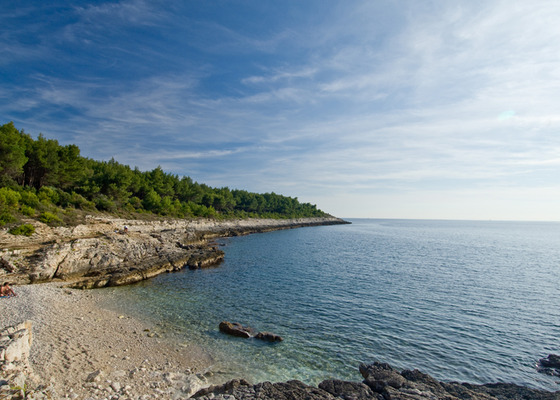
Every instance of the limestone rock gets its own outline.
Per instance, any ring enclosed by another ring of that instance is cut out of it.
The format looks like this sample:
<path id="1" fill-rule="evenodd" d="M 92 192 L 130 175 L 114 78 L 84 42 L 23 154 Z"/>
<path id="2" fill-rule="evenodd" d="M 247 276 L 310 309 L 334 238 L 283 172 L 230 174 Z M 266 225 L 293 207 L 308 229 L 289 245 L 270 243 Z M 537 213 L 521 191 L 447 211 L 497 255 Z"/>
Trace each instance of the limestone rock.
<path id="1" fill-rule="evenodd" d="M 89 374 L 87 378 L 86 377 L 86 382 L 98 382 L 102 379 L 104 375 L 103 371 L 99 370 L 98 370 Z"/>
<path id="2" fill-rule="evenodd" d="M 18 284 L 50 281 L 55 279 L 71 282 L 70 286 L 77 288 L 94 288 L 130 284 L 159 274 L 178 270 L 187 266 L 193 269 L 203 268 L 218 264 L 224 257 L 224 252 L 207 243 L 211 238 L 306 226 L 340 224 L 346 222 L 333 217 L 293 219 L 289 220 L 253 219 L 219 221 L 201 219 L 191 220 L 143 221 L 89 216 L 86 223 L 75 227 L 50 227 L 37 221 L 28 221 L 36 227 L 36 233 L 30 237 L 15 236 L 0 230 L 0 279 Z M 124 226 L 128 227 L 127 231 L 122 230 Z"/>

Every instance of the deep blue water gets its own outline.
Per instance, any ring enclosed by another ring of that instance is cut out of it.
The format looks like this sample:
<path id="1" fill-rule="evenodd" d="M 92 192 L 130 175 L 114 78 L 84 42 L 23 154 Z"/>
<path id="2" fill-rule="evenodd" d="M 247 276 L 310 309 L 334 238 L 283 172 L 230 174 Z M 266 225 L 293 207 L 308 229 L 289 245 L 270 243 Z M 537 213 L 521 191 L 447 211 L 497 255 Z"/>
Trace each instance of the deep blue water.
<path id="1" fill-rule="evenodd" d="M 536 360 L 551 353 L 560 354 L 560 223 L 435 221 L 405 220 L 364 220 L 348 225 L 303 228 L 224 239 L 225 261 L 217 268 L 168 274 L 132 286 L 109 289 L 121 308 L 161 324 L 179 340 L 197 343 L 207 348 L 216 360 L 215 371 L 220 379 L 247 377 L 252 381 L 297 379 L 314 384 L 331 377 L 359 381 L 358 365 L 362 362 L 383 361 L 399 368 L 417 368 L 441 380 L 477 383 L 512 382 L 549 390 L 560 390 L 559 379 L 536 373 Z M 262 331 L 272 331 L 284 337 L 283 343 L 271 344 L 229 337 L 218 332 L 218 323 L 223 320 L 239 322 Z"/>

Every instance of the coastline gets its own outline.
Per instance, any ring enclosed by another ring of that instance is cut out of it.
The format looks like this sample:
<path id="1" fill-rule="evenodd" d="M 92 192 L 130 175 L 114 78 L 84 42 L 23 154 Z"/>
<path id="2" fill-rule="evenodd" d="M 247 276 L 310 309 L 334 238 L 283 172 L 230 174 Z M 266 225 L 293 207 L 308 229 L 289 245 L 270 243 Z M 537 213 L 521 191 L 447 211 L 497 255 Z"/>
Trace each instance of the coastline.
<path id="1" fill-rule="evenodd" d="M 25 380 L 25 386 L 38 398 L 104 399 L 113 397 L 127 399 L 187 398 L 198 390 L 213 383 L 211 369 L 213 362 L 208 352 L 192 344 L 176 343 L 163 337 L 157 326 L 100 306 L 106 299 L 103 291 L 70 289 L 68 285 L 74 283 L 79 274 L 59 273 L 85 261 L 90 264 L 101 263 L 112 255 L 118 263 L 123 261 L 114 243 L 129 246 L 133 243 L 146 248 L 151 244 L 161 253 L 164 260 L 195 246 L 203 249 L 209 247 L 208 241 L 215 238 L 319 225 L 342 224 L 346 222 L 336 218 L 321 218 L 290 220 L 235 220 L 231 221 L 197 220 L 141 221 L 92 216 L 87 224 L 74 227 L 52 227 L 36 222 L 36 233 L 29 237 L 9 235 L 6 230 L 0 231 L 0 280 L 14 283 L 17 297 L 0 299 L 0 331 L 30 321 L 31 325 L 29 334 L 33 339 L 29 354 L 30 371 Z M 0 388 L 17 387 L 3 372 L 0 376 Z M 160 268 L 152 275 L 141 275 L 143 279 L 184 266 L 169 268 Z M 147 258 L 147 263 L 159 262 L 143 253 L 130 263 Z M 36 278 L 48 268 L 56 273 Z M 121 230 L 125 225 L 128 232 L 124 236 Z"/>
<path id="2" fill-rule="evenodd" d="M 199 398 L 203 400 L 291 399 L 329 400 L 344 399 L 367 400 L 431 400 L 435 399 L 466 400 L 559 400 L 560 392 L 548 392 L 511 384 L 493 384 L 477 385 L 453 382 L 441 382 L 417 370 L 397 370 L 384 363 L 362 364 L 357 368 L 356 381 L 328 379 L 313 387 L 296 380 L 275 383 L 267 382 L 253 384 L 239 378 L 224 383 L 212 384 L 212 361 L 202 348 L 174 345 L 158 336 L 156 327 L 122 314 L 99 307 L 99 301 L 105 295 L 99 291 L 86 291 L 62 288 L 55 283 L 16 287 L 17 297 L 1 299 L 2 322 L 0 330 L 21 320 L 31 321 L 33 342 L 29 356 L 30 370 L 26 370 L 25 392 L 10 382 L 6 385 L 4 371 L 0 372 L 0 394 L 6 399 L 76 399 L 99 400 L 103 399 L 126 400 L 175 399 Z"/>
<path id="3" fill-rule="evenodd" d="M 28 237 L 12 235 L 6 229 L 0 230 L 0 280 L 20 284 L 65 281 L 70 286 L 82 289 L 126 285 L 150 278 L 165 272 L 177 271 L 185 267 L 193 269 L 206 267 L 221 262 L 225 253 L 208 242 L 216 238 L 266 232 L 275 230 L 349 223 L 334 217 L 290 219 L 248 219 L 219 221 L 206 219 L 186 220 L 162 220 L 154 221 L 128 220 L 109 217 L 91 217 L 86 218 L 86 223 L 72 227 L 51 227 L 34 220 L 35 233 Z"/>
<path id="4" fill-rule="evenodd" d="M 62 288 L 62 282 L 14 287 L 19 297 L 1 300 L 0 305 L 0 331 L 3 326 L 27 320 L 33 321 L 34 344 L 31 350 L 31 360 L 34 371 L 29 387 L 38 388 L 51 397 L 28 397 L 34 398 L 132 399 L 170 398 L 188 398 L 200 388 L 204 389 L 212 383 L 211 369 L 213 361 L 204 350 L 193 346 L 177 346 L 165 340 L 167 335 L 160 335 L 159 327 L 119 312 L 118 306 L 104 309 L 108 297 L 105 291 L 84 291 Z M 560 392 L 547 392 L 529 389 L 512 384 L 490 385 L 472 385 L 439 382 L 428 376 L 415 371 L 398 372 L 384 367 L 367 376 L 361 384 L 356 365 L 356 382 L 331 380 L 320 383 L 318 388 L 301 383 L 251 384 L 241 381 L 211 387 L 198 394 L 204 398 L 237 399 L 256 398 L 296 398 L 327 399 L 339 398 L 374 399 L 428 399 L 439 398 L 480 400 L 499 399 L 559 399 Z"/>

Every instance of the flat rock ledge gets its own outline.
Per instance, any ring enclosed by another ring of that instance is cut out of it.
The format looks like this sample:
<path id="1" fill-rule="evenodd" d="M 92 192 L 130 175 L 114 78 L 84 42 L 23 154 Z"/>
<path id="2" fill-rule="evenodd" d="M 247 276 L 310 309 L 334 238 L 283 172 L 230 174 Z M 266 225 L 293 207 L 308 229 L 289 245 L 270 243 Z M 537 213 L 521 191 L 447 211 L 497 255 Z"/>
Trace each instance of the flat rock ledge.
<path id="1" fill-rule="evenodd" d="M 68 282 L 68 286 L 75 288 L 93 288 L 131 284 L 167 272 L 176 271 L 186 267 L 193 269 L 208 267 L 220 263 L 224 257 L 224 252 L 209 242 L 215 238 L 310 226 L 342 224 L 347 222 L 333 217 L 277 220 L 273 219 L 255 219 L 218 221 L 209 219 L 152 221 L 128 220 L 105 217 L 87 217 L 87 223 L 73 227 L 51 227 L 36 221 L 28 221 L 35 226 L 35 233 L 30 237 L 10 235 L 6 229 L 0 231 L 0 280 L 20 284 L 60 281 Z"/>
<path id="2" fill-rule="evenodd" d="M 440 382 L 432 377 L 417 370 L 406 370 L 399 372 L 388 364 L 376 362 L 368 365 L 364 364 L 360 365 L 359 369 L 364 379 L 362 382 L 352 382 L 332 379 L 323 381 L 316 387 L 310 386 L 296 380 L 279 383 L 266 382 L 253 385 L 244 380 L 233 380 L 222 385 L 212 386 L 201 390 L 194 394 L 193 398 L 204 400 L 247 400 L 251 399 L 270 400 L 333 400 L 337 399 L 352 400 L 504 400 L 560 400 L 560 391 L 554 392 L 541 391 L 512 384 L 499 383 L 495 384 L 476 385 L 464 383 L 448 383 Z"/>

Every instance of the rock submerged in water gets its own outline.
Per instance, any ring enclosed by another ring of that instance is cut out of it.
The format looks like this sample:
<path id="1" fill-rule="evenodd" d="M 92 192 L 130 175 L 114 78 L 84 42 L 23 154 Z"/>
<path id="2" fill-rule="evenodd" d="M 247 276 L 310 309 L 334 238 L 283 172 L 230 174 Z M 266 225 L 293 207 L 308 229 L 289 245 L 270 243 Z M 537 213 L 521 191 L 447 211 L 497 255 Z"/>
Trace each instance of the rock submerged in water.
<path id="1" fill-rule="evenodd" d="M 254 337 L 257 339 L 270 342 L 279 342 L 284 341 L 282 337 L 276 334 L 269 332 L 260 332 Z"/>
<path id="2" fill-rule="evenodd" d="M 253 338 L 265 341 L 272 342 L 278 342 L 283 341 L 283 338 L 280 336 L 270 332 L 258 332 L 256 335 L 254 330 L 250 327 L 246 327 L 239 323 L 234 323 L 226 321 L 222 321 L 219 325 L 219 330 L 223 333 L 238 337 L 247 338 Z"/>

